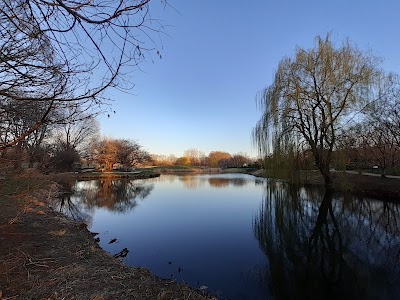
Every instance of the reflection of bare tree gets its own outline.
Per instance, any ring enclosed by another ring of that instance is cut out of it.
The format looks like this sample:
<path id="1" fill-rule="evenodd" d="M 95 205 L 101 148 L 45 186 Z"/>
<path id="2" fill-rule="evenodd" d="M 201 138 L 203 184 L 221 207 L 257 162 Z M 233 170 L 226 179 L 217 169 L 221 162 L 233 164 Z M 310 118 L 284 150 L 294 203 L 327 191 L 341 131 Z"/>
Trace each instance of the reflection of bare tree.
<path id="1" fill-rule="evenodd" d="M 226 178 L 210 177 L 208 180 L 210 186 L 220 188 L 228 187 L 230 183 L 230 180 Z"/>
<path id="2" fill-rule="evenodd" d="M 378 296 L 385 299 L 395 299 L 400 291 L 400 268 L 398 263 L 400 258 L 399 205 L 350 197 L 343 199 L 334 198 L 332 192 L 323 193 L 314 189 L 298 189 L 279 183 L 270 183 L 267 188 L 264 201 L 253 223 L 253 230 L 261 248 L 268 258 L 268 266 L 260 278 L 264 283 L 268 282 L 273 295 L 278 299 L 323 299 L 352 298 L 357 299 Z"/>
<path id="3" fill-rule="evenodd" d="M 133 209 L 137 204 L 137 200 L 146 198 L 151 192 L 154 187 L 153 184 L 140 180 L 117 180 L 106 178 L 101 180 L 81 181 L 71 188 L 71 192 L 56 200 L 53 205 L 55 209 L 74 219 L 84 221 L 88 223 L 90 217 L 86 212 L 91 210 L 96 207 L 102 207 L 115 212 L 126 212 Z"/>
<path id="4" fill-rule="evenodd" d="M 118 180 L 107 178 L 103 178 L 103 179 L 95 181 L 95 188 L 83 189 L 79 191 L 82 197 L 83 204 L 88 207 L 102 207 L 115 212 L 126 212 L 132 210 L 137 204 L 137 199 L 144 199 L 149 195 L 154 187 L 154 184 L 147 184 L 143 181 L 133 180 L 124 180 L 118 179 Z"/>
<path id="5" fill-rule="evenodd" d="M 233 178 L 216 177 L 212 177 L 208 178 L 209 185 L 211 186 L 219 188 L 227 187 L 230 185 L 237 186 L 235 187 L 240 187 L 245 185 L 248 184 L 248 180 L 247 180 L 244 178 Z"/>
<path id="6" fill-rule="evenodd" d="M 163 174 L 163 175 L 158 177 L 152 178 L 153 181 L 160 182 L 167 182 L 172 184 L 173 183 L 176 181 L 177 176 L 173 175 Z"/>
<path id="7" fill-rule="evenodd" d="M 231 180 L 230 178 L 230 182 L 233 186 L 240 187 L 246 185 L 248 182 L 243 178 L 232 178 Z"/>
<path id="8" fill-rule="evenodd" d="M 86 210 L 81 201 L 80 201 L 70 193 L 65 193 L 58 198 L 54 199 L 52 203 L 53 209 L 64 214 L 70 218 L 77 221 L 83 222 L 87 224 L 90 224 L 92 220 L 92 217 L 88 211 Z"/>
<path id="9" fill-rule="evenodd" d="M 196 189 L 202 186 L 204 186 L 204 181 L 201 177 L 194 175 L 184 175 L 178 177 L 180 182 L 187 188 L 190 189 Z"/>

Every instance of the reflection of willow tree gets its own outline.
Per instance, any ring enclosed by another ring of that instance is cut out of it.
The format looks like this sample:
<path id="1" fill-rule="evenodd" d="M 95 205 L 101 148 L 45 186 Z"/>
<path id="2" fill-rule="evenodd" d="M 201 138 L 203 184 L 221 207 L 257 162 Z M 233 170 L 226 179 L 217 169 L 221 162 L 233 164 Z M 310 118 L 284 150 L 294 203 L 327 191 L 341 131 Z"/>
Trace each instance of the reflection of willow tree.
<path id="1" fill-rule="evenodd" d="M 103 207 L 116 212 L 126 212 L 136 207 L 138 198 L 142 200 L 149 195 L 154 187 L 154 184 L 148 184 L 142 181 L 128 180 L 117 180 L 106 178 L 99 180 L 95 181 L 95 186 L 88 189 L 83 189 L 79 191 L 81 195 L 84 205 L 90 208 L 97 207 Z"/>
<path id="2" fill-rule="evenodd" d="M 315 190 L 298 189 L 278 183 L 269 185 L 263 204 L 253 223 L 253 230 L 261 248 L 269 260 L 268 267 L 262 275 L 262 282 L 269 282 L 269 287 L 276 299 L 322 299 L 353 298 L 357 299 L 378 296 L 387 299 L 395 298 L 400 288 L 399 281 L 400 269 L 398 265 L 400 252 L 399 207 L 393 204 L 361 200 L 353 198 L 342 201 L 334 200 L 330 191 L 323 194 Z M 395 282 L 388 288 L 386 282 Z"/>
<path id="3" fill-rule="evenodd" d="M 308 269 L 317 268 L 317 270 L 310 270 L 314 273 L 318 273 L 318 268 L 326 283 L 330 284 L 335 283 L 340 280 L 343 260 L 343 244 L 338 224 L 335 217 L 332 205 L 332 192 L 327 190 L 323 199 L 320 205 L 317 219 L 309 240 L 307 260 L 308 258 Z"/>

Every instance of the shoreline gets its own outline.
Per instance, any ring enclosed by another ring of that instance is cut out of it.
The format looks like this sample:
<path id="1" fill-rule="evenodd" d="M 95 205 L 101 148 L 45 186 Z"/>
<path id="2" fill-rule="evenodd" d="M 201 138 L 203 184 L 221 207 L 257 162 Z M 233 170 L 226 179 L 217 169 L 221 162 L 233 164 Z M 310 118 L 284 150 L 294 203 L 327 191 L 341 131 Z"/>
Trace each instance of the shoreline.
<path id="1" fill-rule="evenodd" d="M 94 179 L 109 178 L 122 179 L 120 178 L 139 179 L 146 179 L 158 177 L 160 176 L 160 173 L 152 172 L 92 172 L 88 173 L 78 173 L 77 176 L 78 179 Z"/>

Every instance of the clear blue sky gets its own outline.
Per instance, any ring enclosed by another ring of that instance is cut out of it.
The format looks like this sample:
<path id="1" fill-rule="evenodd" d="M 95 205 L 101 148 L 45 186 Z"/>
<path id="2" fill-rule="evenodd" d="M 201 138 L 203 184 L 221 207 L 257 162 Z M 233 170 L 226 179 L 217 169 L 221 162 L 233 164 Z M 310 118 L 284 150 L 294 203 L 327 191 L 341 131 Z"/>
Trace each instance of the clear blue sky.
<path id="1" fill-rule="evenodd" d="M 136 139 L 149 153 L 181 156 L 186 149 L 196 148 L 207 153 L 214 150 L 226 151 L 231 153 L 244 152 L 252 156 L 258 155 L 251 142 L 251 131 L 261 114 L 257 109 L 255 98 L 257 92 L 272 83 L 272 77 L 281 58 L 286 55 L 292 55 L 296 45 L 308 48 L 313 46 L 315 36 L 331 32 L 334 39 L 339 42 L 348 37 L 362 49 L 384 58 L 383 67 L 388 70 L 400 73 L 400 1 L 347 0 L 323 1 L 318 0 L 288 1 L 255 0 L 246 2 L 234 0 L 167 0 L 174 8 L 161 9 L 160 5 L 153 6 L 152 16 L 163 20 L 169 37 L 163 37 L 162 59 L 142 64 L 141 71 L 135 72 L 135 87 L 130 95 L 113 91 L 110 95 L 114 100 L 113 109 L 117 112 L 109 118 L 105 116 L 100 118 L 102 134 L 118 138 Z M 152 0 L 158 4 L 160 0 Z"/>

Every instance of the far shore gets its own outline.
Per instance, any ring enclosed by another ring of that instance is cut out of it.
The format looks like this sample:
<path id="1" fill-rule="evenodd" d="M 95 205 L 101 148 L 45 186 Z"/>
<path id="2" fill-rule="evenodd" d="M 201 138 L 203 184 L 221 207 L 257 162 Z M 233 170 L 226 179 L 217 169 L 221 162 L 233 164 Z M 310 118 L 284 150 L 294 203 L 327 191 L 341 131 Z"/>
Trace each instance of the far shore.
<path id="1" fill-rule="evenodd" d="M 159 177 L 161 173 L 150 171 L 133 171 L 127 172 L 115 171 L 111 171 L 109 172 L 93 172 L 79 173 L 78 176 L 81 179 L 88 179 L 109 178 L 116 178 L 116 179 L 120 178 L 141 179 L 146 179 L 150 178 Z"/>

